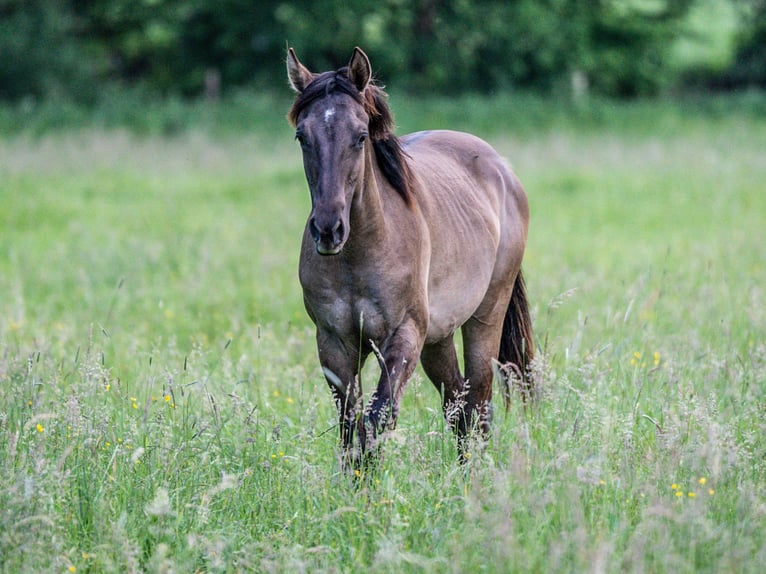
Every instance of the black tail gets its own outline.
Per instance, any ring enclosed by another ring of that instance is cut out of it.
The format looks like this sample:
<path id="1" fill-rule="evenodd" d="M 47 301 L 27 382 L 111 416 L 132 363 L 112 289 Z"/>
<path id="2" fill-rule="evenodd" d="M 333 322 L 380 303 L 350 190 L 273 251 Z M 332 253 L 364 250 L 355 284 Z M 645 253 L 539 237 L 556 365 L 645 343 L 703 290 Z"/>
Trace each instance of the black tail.
<path id="1" fill-rule="evenodd" d="M 507 409 L 510 402 L 510 382 L 515 379 L 519 384 L 524 400 L 532 396 L 534 384 L 532 375 L 529 371 L 535 352 L 532 324 L 529 312 L 524 279 L 520 269 L 515 282 L 510 302 L 506 312 L 498 357 L 498 360 L 505 384 L 505 400 Z"/>

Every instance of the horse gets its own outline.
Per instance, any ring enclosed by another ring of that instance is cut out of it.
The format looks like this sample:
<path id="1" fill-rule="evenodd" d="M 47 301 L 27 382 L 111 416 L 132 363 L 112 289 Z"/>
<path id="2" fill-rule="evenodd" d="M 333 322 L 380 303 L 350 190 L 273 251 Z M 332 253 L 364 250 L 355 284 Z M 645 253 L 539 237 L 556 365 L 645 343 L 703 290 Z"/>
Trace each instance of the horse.
<path id="1" fill-rule="evenodd" d="M 317 355 L 338 411 L 342 451 L 358 468 L 359 460 L 375 459 L 382 437 L 396 426 L 401 397 L 418 362 L 441 396 L 443 415 L 457 436 L 461 461 L 467 436 L 488 436 L 492 417 L 492 385 L 497 361 L 506 380 L 506 408 L 509 397 L 509 379 L 514 379 L 528 397 L 534 387 L 530 370 L 535 348 L 524 280 L 521 269 L 529 225 L 529 204 L 524 188 L 506 161 L 487 142 L 467 133 L 443 130 L 423 131 L 399 137 L 393 133 L 393 118 L 386 93 L 373 79 L 369 57 L 357 46 L 345 68 L 314 74 L 300 62 L 293 48 L 287 48 L 288 80 L 296 96 L 288 115 L 300 147 L 311 203 L 300 250 L 299 275 L 305 308 L 316 329 Z M 359 373 L 371 353 L 380 364 L 380 378 L 365 407 Z M 459 327 L 463 338 L 465 374 L 461 374 L 453 337 Z"/>

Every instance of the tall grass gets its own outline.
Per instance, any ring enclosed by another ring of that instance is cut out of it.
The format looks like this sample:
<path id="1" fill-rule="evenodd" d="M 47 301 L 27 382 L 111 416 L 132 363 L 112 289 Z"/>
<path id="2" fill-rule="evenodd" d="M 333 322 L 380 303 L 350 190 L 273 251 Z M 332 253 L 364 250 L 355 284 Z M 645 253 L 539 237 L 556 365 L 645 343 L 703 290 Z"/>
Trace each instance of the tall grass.
<path id="1" fill-rule="evenodd" d="M 516 400 L 506 414 L 498 405 L 491 440 L 461 468 L 432 386 L 418 370 L 405 395 L 399 427 L 387 441 L 380 470 L 357 479 L 344 475 L 337 460 L 335 413 L 318 365 L 296 278 L 298 245 L 309 203 L 289 127 L 260 116 L 282 116 L 285 109 L 263 103 L 244 131 L 205 131 L 208 124 L 180 113 L 184 127 L 174 132 L 93 128 L 19 133 L 0 142 L 0 566 L 3 572 L 292 571 L 452 572 L 484 571 L 626 572 L 759 571 L 764 559 L 764 388 L 766 384 L 766 240 L 765 233 L 766 124 L 750 105 L 723 114 L 720 102 L 682 109 L 675 104 L 598 105 L 600 116 L 531 99 L 471 101 L 467 117 L 465 102 L 409 101 L 394 95 L 391 100 L 402 130 L 453 125 L 484 135 L 511 160 L 530 193 L 532 221 L 525 267 L 538 341 L 541 401 L 529 409 Z M 522 118 L 527 111 L 544 125 L 538 133 Z M 367 389 L 376 373 L 364 372 Z"/>

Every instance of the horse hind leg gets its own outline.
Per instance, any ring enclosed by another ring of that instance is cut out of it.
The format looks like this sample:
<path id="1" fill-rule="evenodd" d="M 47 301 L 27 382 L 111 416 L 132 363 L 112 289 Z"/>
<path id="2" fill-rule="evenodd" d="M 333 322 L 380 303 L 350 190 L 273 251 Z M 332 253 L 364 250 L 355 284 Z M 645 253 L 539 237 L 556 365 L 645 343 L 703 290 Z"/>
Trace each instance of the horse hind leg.
<path id="1" fill-rule="evenodd" d="M 534 357 L 534 342 L 523 277 L 520 270 L 513 284 L 512 292 L 494 300 L 488 313 L 481 308 L 462 326 L 466 371 L 466 417 L 469 427 L 477 426 L 483 436 L 488 436 L 492 417 L 492 386 L 494 375 L 492 360 L 497 358 L 503 369 L 517 371 L 521 381 L 522 392 L 525 399 L 533 393 L 533 381 L 527 371 Z M 506 395 L 506 408 L 510 397 Z"/>
<path id="2" fill-rule="evenodd" d="M 464 380 L 459 368 L 453 337 L 451 336 L 436 343 L 425 345 L 421 354 L 421 363 L 427 376 L 438 390 L 442 398 L 442 406 L 445 419 L 453 430 L 459 435 L 464 435 L 466 430 L 465 425 L 465 420 L 463 415 L 465 398 L 464 393 Z"/>
<path id="3" fill-rule="evenodd" d="M 477 367 L 483 361 L 472 358 L 487 351 L 475 351 L 476 345 L 473 341 L 482 339 L 487 336 L 479 331 L 486 331 L 486 326 L 477 322 L 475 326 L 466 326 L 463 331 L 464 342 L 467 347 L 475 350 L 466 352 L 466 366 L 468 378 L 464 379 L 460 372 L 454 343 L 451 337 L 425 347 L 421 356 L 421 362 L 428 377 L 441 393 L 443 410 L 445 418 L 456 435 L 460 463 L 466 463 L 470 454 L 474 436 L 472 431 L 478 427 L 481 432 L 481 438 L 485 439 L 488 433 L 492 414 L 490 401 L 491 397 L 492 373 L 480 372 Z"/>
<path id="4" fill-rule="evenodd" d="M 497 357 L 502 333 L 502 311 L 490 315 L 491 321 L 480 319 L 475 315 L 468 320 L 462 327 L 466 383 L 465 416 L 466 432 L 474 429 L 478 430 L 483 438 L 488 438 L 492 420 L 492 386 L 494 375 L 492 360 Z"/>

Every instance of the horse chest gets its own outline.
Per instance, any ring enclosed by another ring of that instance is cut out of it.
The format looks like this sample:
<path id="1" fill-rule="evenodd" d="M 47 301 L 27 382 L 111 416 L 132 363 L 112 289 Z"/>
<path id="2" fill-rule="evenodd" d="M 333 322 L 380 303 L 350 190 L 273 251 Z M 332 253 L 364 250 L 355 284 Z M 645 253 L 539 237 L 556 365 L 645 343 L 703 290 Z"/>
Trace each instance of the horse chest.
<path id="1" fill-rule="evenodd" d="M 318 258 L 313 252 L 313 245 L 303 245 L 299 273 L 306 309 L 318 328 L 354 345 L 358 345 L 361 339 L 366 343 L 371 340 L 378 344 L 385 340 L 401 321 L 405 313 L 407 297 L 403 296 L 401 281 L 382 275 L 381 270 L 373 266 L 348 265 L 343 258 L 334 259 Z"/>
<path id="2" fill-rule="evenodd" d="M 320 297 L 306 296 L 306 303 L 315 322 L 320 328 L 334 333 L 343 339 L 353 338 L 357 340 L 360 335 L 366 340 L 380 341 L 386 339 L 389 323 L 380 306 L 374 299 L 356 294 L 341 291 L 333 294 L 326 294 Z"/>

